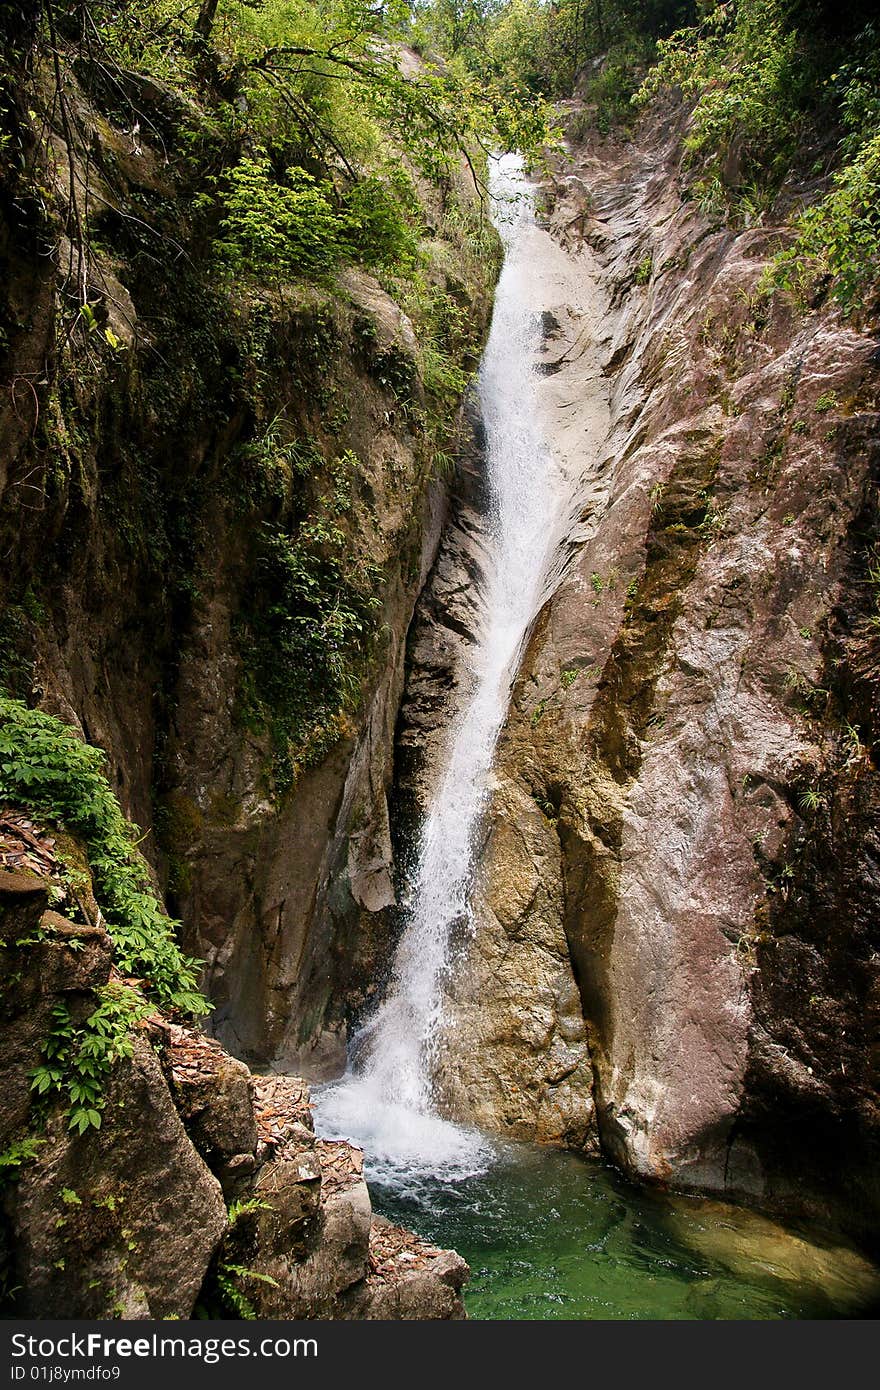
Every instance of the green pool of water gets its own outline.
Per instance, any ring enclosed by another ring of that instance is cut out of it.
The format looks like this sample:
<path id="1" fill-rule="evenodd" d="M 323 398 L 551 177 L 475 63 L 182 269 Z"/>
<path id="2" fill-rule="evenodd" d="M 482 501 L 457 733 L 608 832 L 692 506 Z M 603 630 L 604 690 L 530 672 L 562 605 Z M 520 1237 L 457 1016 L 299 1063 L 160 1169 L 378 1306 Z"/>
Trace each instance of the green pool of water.
<path id="1" fill-rule="evenodd" d="M 376 1211 L 463 1255 L 472 1270 L 466 1301 L 469 1317 L 480 1319 L 761 1319 L 877 1316 L 880 1303 L 880 1273 L 856 1253 L 795 1234 L 755 1214 L 714 1201 L 665 1196 L 636 1189 L 607 1167 L 568 1154 L 525 1145 L 505 1149 L 496 1165 L 482 1175 L 451 1184 L 422 1178 L 400 1185 L 370 1184 Z"/>

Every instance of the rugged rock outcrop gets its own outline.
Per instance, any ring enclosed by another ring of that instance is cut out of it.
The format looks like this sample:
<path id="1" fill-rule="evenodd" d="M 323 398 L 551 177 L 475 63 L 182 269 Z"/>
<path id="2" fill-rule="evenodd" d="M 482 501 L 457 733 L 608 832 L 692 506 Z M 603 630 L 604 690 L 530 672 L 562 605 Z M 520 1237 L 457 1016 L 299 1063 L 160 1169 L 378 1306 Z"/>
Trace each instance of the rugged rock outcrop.
<path id="1" fill-rule="evenodd" d="M 612 380 L 611 486 L 603 521 L 543 616 L 519 679 L 501 765 L 533 769 L 554 806 L 562 854 L 567 935 L 590 1029 L 600 1130 L 607 1152 L 641 1176 L 744 1195 L 794 1210 L 832 1213 L 865 1238 L 874 1226 L 878 1191 L 866 1174 L 877 1150 L 877 1078 L 871 1045 L 876 991 L 871 814 L 875 777 L 870 699 L 853 709 L 853 673 L 872 671 L 875 640 L 864 582 L 873 552 L 877 390 L 875 346 L 826 304 L 805 313 L 758 290 L 763 267 L 778 241 L 774 230 L 714 228 L 679 196 L 677 131 L 656 131 L 653 159 L 635 154 L 610 186 L 594 161 L 581 170 L 596 200 L 585 232 L 606 259 L 612 315 L 603 348 Z M 818 888 L 813 846 L 843 835 L 862 871 L 860 896 L 849 892 L 840 864 L 826 857 Z M 584 203 L 577 180 L 561 185 L 551 218 L 561 234 Z M 534 707 L 573 666 L 580 675 L 534 722 Z M 823 926 L 807 904 L 817 890 L 827 901 Z"/>
<path id="2" fill-rule="evenodd" d="M 143 1021 L 108 1075 L 98 1127 L 72 1133 L 61 1105 L 41 1102 L 31 1086 L 34 1069 L 53 1056 L 45 1047 L 60 1018 L 76 1027 L 95 1010 L 112 972 L 110 939 L 102 929 L 69 920 L 47 907 L 53 879 L 0 868 L 0 933 L 4 1012 L 9 1020 L 3 1054 L 0 1148 L 4 1154 L 0 1254 L 4 1309 L 18 1316 L 76 1318 L 188 1318 L 196 1306 L 209 1315 L 299 1318 L 464 1317 L 460 1291 L 469 1274 L 465 1262 L 373 1217 L 359 1151 L 349 1145 L 315 1140 L 307 1085 L 295 1076 L 254 1076 L 210 1037 L 154 1013 Z M 27 848 L 26 834 L 43 855 L 52 853 L 46 836 L 14 813 L 2 841 L 3 858 Z"/>
<path id="3" fill-rule="evenodd" d="M 210 541 L 221 569 L 204 587 L 189 629 L 181 638 L 173 736 L 165 759 L 164 805 L 171 809 L 166 842 L 174 844 L 176 902 L 189 929 L 192 948 L 207 960 L 206 988 L 218 1005 L 218 1033 L 238 1055 L 307 1067 L 313 1077 L 337 1074 L 345 1062 L 345 1013 L 372 977 L 355 937 L 362 905 L 374 910 L 392 904 L 386 790 L 391 774 L 391 747 L 402 676 L 404 637 L 420 582 L 436 546 L 443 506 L 443 490 L 428 478 L 423 450 L 393 392 L 369 375 L 356 348 L 358 325 L 369 324 L 372 362 L 397 354 L 415 370 L 413 331 L 392 301 L 369 278 L 351 273 L 346 283 L 350 304 L 334 311 L 339 325 L 333 359 L 323 367 L 350 413 L 343 440 L 361 461 L 354 477 L 347 565 L 369 567 L 384 576 L 381 653 L 372 668 L 363 707 L 319 765 L 300 771 L 293 793 L 280 798 L 268 794 L 265 778 L 266 746 L 242 729 L 234 708 L 241 670 L 232 633 L 247 576 L 238 542 L 226 527 Z"/>
<path id="4" fill-rule="evenodd" d="M 247 1299 L 258 1316 L 269 1318 L 462 1318 L 464 1314 L 460 1291 L 468 1276 L 468 1267 L 455 1252 L 438 1250 L 411 1233 L 372 1215 L 360 1151 L 344 1141 L 315 1140 L 304 1084 L 293 1077 L 256 1077 L 256 1112 L 263 1150 L 263 1166 L 252 1190 L 255 1198 L 229 1230 L 215 1263 L 214 1276 L 222 1281 L 224 1266 L 247 1267 Z"/>
<path id="5" fill-rule="evenodd" d="M 562 579 L 536 621 L 502 736 L 475 891 L 476 930 L 449 985 L 449 1036 L 439 1079 L 451 1109 L 509 1133 L 589 1143 L 593 1106 L 603 1152 L 641 1178 L 733 1195 L 839 1223 L 862 1240 L 876 1239 L 878 1113 L 877 1028 L 876 728 L 877 353 L 875 341 L 822 301 L 806 311 L 761 291 L 761 275 L 782 234 L 772 225 L 735 230 L 714 224 L 681 196 L 679 113 L 643 130 L 635 146 L 576 150 L 574 164 L 547 189 L 547 226 L 593 289 L 596 307 L 578 365 L 586 393 L 600 375 L 608 392 L 606 432 L 581 451 L 588 491 Z M 401 725 L 406 746 L 427 705 L 418 696 L 432 665 L 422 618 L 417 628 Z M 440 603 L 456 578 L 438 570 Z M 590 1064 L 580 1049 L 579 1019 L 585 1020 Z M 410 763 L 400 761 L 405 799 Z"/>
<path id="6" fill-rule="evenodd" d="M 508 796 L 502 813 L 494 806 L 485 821 L 486 839 L 474 849 L 473 917 L 448 981 L 435 1084 L 447 1107 L 510 1135 L 596 1149 L 587 1036 L 563 927 L 562 898 L 551 882 L 560 848 L 532 796 Z M 554 450 L 558 511 L 546 515 L 559 534 L 560 548 L 545 577 L 550 585 L 566 556 L 599 514 L 606 483 L 595 460 L 608 431 L 608 389 L 594 342 L 605 307 L 598 277 L 572 258 L 540 227 L 527 218 L 517 220 L 514 259 L 501 284 L 515 329 L 515 353 L 531 350 L 536 382 L 530 404 Z M 494 619 L 481 608 L 487 520 L 490 545 L 495 545 L 493 482 L 504 473 L 504 462 L 483 460 L 480 423 L 475 421 L 475 446 L 463 472 L 433 574 L 418 607 L 410 641 L 408 676 L 397 739 L 398 774 L 395 813 L 399 841 L 412 827 L 442 780 L 447 740 L 454 737 L 481 659 L 471 651 Z M 493 347 L 490 373 L 505 373 L 505 346 Z"/>

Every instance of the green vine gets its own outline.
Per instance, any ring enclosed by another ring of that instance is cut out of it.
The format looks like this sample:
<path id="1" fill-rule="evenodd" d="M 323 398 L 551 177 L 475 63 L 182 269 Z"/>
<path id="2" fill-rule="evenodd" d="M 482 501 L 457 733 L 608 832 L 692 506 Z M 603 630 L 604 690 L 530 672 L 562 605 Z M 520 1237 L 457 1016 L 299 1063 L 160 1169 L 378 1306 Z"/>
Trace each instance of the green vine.
<path id="1" fill-rule="evenodd" d="M 67 1113 L 70 1128 L 82 1134 L 89 1128 L 100 1128 L 105 1100 L 104 1089 L 112 1067 L 117 1061 L 131 1056 L 133 1049 L 131 1030 L 151 1012 L 151 1008 L 134 989 L 112 981 L 97 992 L 99 1004 L 80 1026 L 75 1023 L 66 1002 L 57 1002 L 52 1010 L 53 1027 L 42 1047 L 43 1060 L 32 1072 L 32 1088 L 40 1098 L 64 1097 L 69 1103 Z"/>

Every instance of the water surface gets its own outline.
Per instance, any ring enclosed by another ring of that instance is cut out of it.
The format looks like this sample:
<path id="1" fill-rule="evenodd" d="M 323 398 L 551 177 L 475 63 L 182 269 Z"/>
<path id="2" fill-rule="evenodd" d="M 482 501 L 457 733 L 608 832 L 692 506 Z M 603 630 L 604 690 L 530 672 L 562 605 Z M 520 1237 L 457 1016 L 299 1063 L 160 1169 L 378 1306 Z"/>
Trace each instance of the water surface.
<path id="1" fill-rule="evenodd" d="M 442 1245 L 456 1249 L 472 1267 L 466 1298 L 469 1316 L 476 1319 L 801 1319 L 877 1316 L 880 1309 L 880 1273 L 859 1255 L 844 1247 L 819 1243 L 746 1210 L 713 1201 L 670 1196 L 638 1189 L 598 1162 L 526 1144 L 497 1148 L 495 1163 L 481 1173 L 457 1182 L 434 1179 L 422 1172 L 383 1171 L 383 1180 L 369 1182 L 375 1210 Z"/>

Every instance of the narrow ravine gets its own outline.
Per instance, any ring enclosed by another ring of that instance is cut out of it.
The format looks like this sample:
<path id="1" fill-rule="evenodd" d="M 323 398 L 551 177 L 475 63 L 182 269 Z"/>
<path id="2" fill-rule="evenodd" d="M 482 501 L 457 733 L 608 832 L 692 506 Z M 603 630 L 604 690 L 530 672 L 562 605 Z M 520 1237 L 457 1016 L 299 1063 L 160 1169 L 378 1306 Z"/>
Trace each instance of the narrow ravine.
<path id="1" fill-rule="evenodd" d="M 599 525 L 607 500 L 608 394 L 598 345 L 605 335 L 603 287 L 584 246 L 573 256 L 537 221 L 532 188 L 517 158 L 506 156 L 492 165 L 493 216 L 506 247 L 492 323 L 477 383 L 479 413 L 485 432 L 485 512 L 480 519 L 478 583 L 470 597 L 473 639 L 463 641 L 444 728 L 429 747 L 428 794 L 405 910 L 405 923 L 383 997 L 352 1040 L 347 1074 L 313 1093 L 318 1132 L 360 1143 L 376 1210 L 463 1254 L 474 1271 L 468 1303 L 472 1316 L 487 1318 L 766 1318 L 851 1316 L 873 1305 L 880 1291 L 874 1268 L 847 1248 L 830 1246 L 727 1203 L 641 1191 L 598 1161 L 530 1144 L 505 1142 L 468 1123 L 468 1108 L 457 1105 L 458 1124 L 448 1118 L 442 1073 L 479 1069 L 449 990 L 454 977 L 469 969 L 469 948 L 479 927 L 472 898 L 481 823 L 491 796 L 493 760 L 520 660 L 534 620 L 564 573 L 567 558 Z"/>
<path id="2" fill-rule="evenodd" d="M 759 0 L 640 6 L 511 0 L 469 8 L 463 30 L 439 1 L 359 10 L 277 0 L 175 9 L 147 0 L 137 26 L 91 22 L 89 0 L 32 0 L 0 27 L 0 535 L 0 980 L 6 1014 L 0 1036 L 0 1311 L 15 1319 L 323 1320 L 865 1317 L 880 1311 L 880 471 L 878 66 L 872 8 Z"/>
<path id="3" fill-rule="evenodd" d="M 552 428 L 552 374 L 536 370 L 546 340 L 547 278 L 567 280 L 572 274 L 566 256 L 536 222 L 533 192 L 517 156 L 505 156 L 491 163 L 492 216 L 505 244 L 505 259 L 497 290 L 492 325 L 477 382 L 479 413 L 485 432 L 486 507 L 483 583 L 475 598 L 476 640 L 468 647 L 434 781 L 433 799 L 422 827 L 403 931 L 384 999 L 352 1041 L 350 1069 L 342 1081 L 322 1093 L 319 1112 L 324 1128 L 360 1139 L 373 1162 L 466 1176 L 485 1167 L 491 1153 L 483 1139 L 438 1117 L 433 1071 L 444 1022 L 444 987 L 455 951 L 474 929 L 469 898 L 476 833 L 485 804 L 494 753 L 524 641 L 564 559 L 564 542 L 583 506 L 585 439 L 576 453 L 558 445 L 565 431 Z"/>

